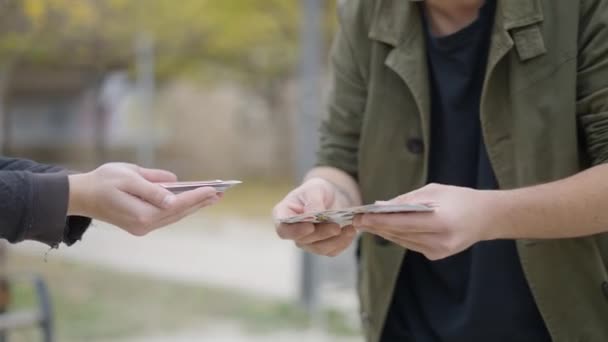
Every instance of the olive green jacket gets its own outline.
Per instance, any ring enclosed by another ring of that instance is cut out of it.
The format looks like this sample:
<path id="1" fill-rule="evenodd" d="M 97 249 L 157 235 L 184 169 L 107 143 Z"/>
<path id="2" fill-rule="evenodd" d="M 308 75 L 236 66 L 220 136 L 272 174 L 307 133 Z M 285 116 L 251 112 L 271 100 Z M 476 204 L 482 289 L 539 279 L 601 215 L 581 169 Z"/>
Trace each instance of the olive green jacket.
<path id="1" fill-rule="evenodd" d="M 481 126 L 490 159 L 501 189 L 518 188 L 565 178 L 593 165 L 608 162 L 608 0 L 499 0 L 481 102 Z M 411 0 L 345 0 L 340 9 L 340 29 L 332 51 L 333 85 L 329 100 L 328 114 L 322 125 L 318 164 L 339 167 L 357 179 L 366 203 L 393 197 L 426 185 L 430 139 L 430 105 L 428 71 L 420 13 Z M 518 251 L 525 275 L 547 327 L 556 342 L 593 341 L 608 342 L 608 234 L 591 237 L 561 240 L 517 241 Z M 405 251 L 401 247 L 364 234 L 360 241 L 359 287 L 362 318 L 368 341 L 379 340 Z"/>

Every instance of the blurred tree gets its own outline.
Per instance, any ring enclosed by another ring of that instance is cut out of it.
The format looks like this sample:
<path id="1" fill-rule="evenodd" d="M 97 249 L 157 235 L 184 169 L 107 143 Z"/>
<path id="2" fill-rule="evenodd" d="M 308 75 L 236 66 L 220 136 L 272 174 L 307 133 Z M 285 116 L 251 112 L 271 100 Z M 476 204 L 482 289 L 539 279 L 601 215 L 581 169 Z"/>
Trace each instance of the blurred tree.
<path id="1" fill-rule="evenodd" d="M 299 2 L 291 0 L 229 0 L 223 1 L 201 0 L 79 0 L 0 0 L 0 62 L 15 61 L 26 61 L 38 64 L 67 65 L 89 65 L 110 66 L 121 61 L 132 60 L 134 38 L 144 32 L 154 37 L 157 55 L 157 73 L 161 78 L 198 70 L 203 65 L 213 68 L 222 67 L 235 73 L 253 77 L 255 81 L 282 78 L 291 72 L 298 54 L 299 24 Z M 327 0 L 326 7 L 325 30 L 329 39 L 333 29 L 335 0 Z"/>
<path id="2" fill-rule="evenodd" d="M 257 92 L 266 102 L 281 134 L 289 138 L 289 121 L 283 101 L 285 83 L 292 77 L 299 54 L 300 22 L 300 2 L 292 0 L 103 0 L 0 0 L 0 99 L 2 94 L 2 82 L 14 64 L 56 69 L 82 67 L 104 70 L 116 67 L 133 66 L 135 40 L 140 33 L 153 37 L 156 55 L 156 73 L 160 81 L 186 75 L 207 76 L 213 79 L 232 77 Z M 336 0 L 326 0 L 323 22 L 327 48 L 333 32 Z"/>
<path id="3" fill-rule="evenodd" d="M 139 35 L 151 36 L 154 42 L 156 75 L 159 81 L 193 75 L 196 79 L 207 78 L 212 80 L 231 78 L 246 86 L 265 100 L 274 124 L 267 133 L 279 136 L 279 141 L 284 141 L 280 155 L 286 158 L 291 155 L 291 126 L 284 95 L 285 84 L 293 78 L 300 48 L 300 1 L 289 0 L 31 0 L 0 0 L 0 126 L 6 131 L 10 120 L 2 115 L 2 106 L 8 75 L 18 79 L 22 69 L 33 68 L 36 75 L 38 69 L 58 71 L 81 68 L 89 74 L 98 75 L 108 69 L 134 67 L 135 43 Z M 333 35 L 336 0 L 324 0 L 323 30 L 326 38 L 326 50 Z M 9 135 L 5 131 L 0 137 Z"/>

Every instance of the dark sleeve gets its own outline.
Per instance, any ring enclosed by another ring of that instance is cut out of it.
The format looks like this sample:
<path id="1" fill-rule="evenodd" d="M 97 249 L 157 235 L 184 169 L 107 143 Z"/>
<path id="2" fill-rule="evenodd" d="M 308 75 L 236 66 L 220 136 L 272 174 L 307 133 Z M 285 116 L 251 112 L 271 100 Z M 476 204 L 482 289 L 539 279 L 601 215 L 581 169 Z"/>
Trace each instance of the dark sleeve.
<path id="1" fill-rule="evenodd" d="M 67 212 L 69 197 L 69 189 L 68 174 L 59 167 L 40 164 L 26 160 L 0 158 L 0 237 L 14 243 L 26 240 L 32 240 L 44 243 L 52 247 L 56 247 L 62 242 L 71 245 L 80 239 L 90 224 L 92 219 L 81 217 L 67 217 Z"/>
<path id="2" fill-rule="evenodd" d="M 0 170 L 5 171 L 29 171 L 33 173 L 52 173 L 61 172 L 65 170 L 60 167 L 52 165 L 41 164 L 30 160 L 24 159 L 12 158 L 4 157 L 0 157 Z"/>

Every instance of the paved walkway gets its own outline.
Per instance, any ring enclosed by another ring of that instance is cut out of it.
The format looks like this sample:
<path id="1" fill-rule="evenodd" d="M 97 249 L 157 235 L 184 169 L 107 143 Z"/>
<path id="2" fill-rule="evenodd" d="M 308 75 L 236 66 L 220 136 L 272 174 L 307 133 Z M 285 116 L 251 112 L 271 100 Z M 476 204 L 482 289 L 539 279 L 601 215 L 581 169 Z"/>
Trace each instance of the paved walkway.
<path id="1" fill-rule="evenodd" d="M 56 258 L 88 263 L 128 272 L 139 273 L 185 283 L 210 285 L 237 290 L 260 296 L 295 300 L 297 296 L 301 253 L 292 244 L 277 238 L 270 222 L 239 219 L 214 219 L 199 215 L 183 221 L 177 225 L 155 232 L 143 238 L 134 237 L 114 227 L 96 222 L 86 234 L 84 240 L 72 247 L 49 251 L 47 247 L 38 243 L 26 242 L 13 247 L 15 252 L 43 257 Z M 318 332 L 303 333 L 299 332 L 278 332 L 271 335 L 252 335 L 242 331 L 238 325 L 228 322 L 204 331 L 187 331 L 168 336 L 145 336 L 118 342 L 192 342 L 196 341 L 233 342 L 361 342 L 361 339 L 337 339 Z M 340 309 L 356 322 L 357 303 L 352 285 L 352 251 L 340 259 L 324 259 L 324 276 L 333 279 L 322 290 L 322 301 L 325 305 Z"/>
<path id="2" fill-rule="evenodd" d="M 337 338 L 334 336 L 329 336 L 320 332 L 303 332 L 298 333 L 288 332 L 281 332 L 269 335 L 256 335 L 246 334 L 237 327 L 230 324 L 221 324 L 212 329 L 207 331 L 191 332 L 185 332 L 178 335 L 164 336 L 146 336 L 139 338 L 120 341 L 107 341 L 110 342 L 165 342 L 169 341 L 174 342 L 265 342 L 363 342 L 363 339 L 354 337 L 350 338 Z"/>
<path id="3" fill-rule="evenodd" d="M 283 298 L 293 297 L 298 274 L 297 251 L 293 246 L 280 240 L 275 237 L 270 225 L 260 222 L 249 222 L 238 220 L 212 220 L 199 216 L 186 220 L 179 224 L 153 233 L 143 238 L 134 237 L 123 231 L 102 223 L 97 223 L 87 232 L 83 241 L 70 248 L 63 247 L 49 253 L 48 258 L 62 258 L 101 265 L 129 272 L 142 273 L 182 282 L 214 285 L 252 292 L 257 294 Z M 42 255 L 48 251 L 46 247 L 36 243 L 27 243 L 19 246 L 17 250 Z"/>
<path id="4" fill-rule="evenodd" d="M 70 248 L 65 247 L 50 251 L 47 258 L 58 258 L 101 265 L 119 270 L 150 275 L 186 283 L 203 284 L 245 291 L 257 295 L 286 299 L 295 299 L 298 291 L 301 252 L 290 243 L 277 238 L 270 222 L 239 219 L 214 219 L 199 215 L 183 221 L 177 225 L 160 230 L 142 238 L 133 237 L 121 230 L 102 223 L 95 223 L 85 235 L 84 240 Z M 356 310 L 354 291 L 344 287 L 352 287 L 352 252 L 339 259 L 324 259 L 325 266 L 322 271 L 326 278 L 334 278 L 324 289 L 324 298 L 341 307 Z M 17 252 L 43 256 L 48 252 L 48 247 L 37 243 L 27 242 L 14 247 Z"/>

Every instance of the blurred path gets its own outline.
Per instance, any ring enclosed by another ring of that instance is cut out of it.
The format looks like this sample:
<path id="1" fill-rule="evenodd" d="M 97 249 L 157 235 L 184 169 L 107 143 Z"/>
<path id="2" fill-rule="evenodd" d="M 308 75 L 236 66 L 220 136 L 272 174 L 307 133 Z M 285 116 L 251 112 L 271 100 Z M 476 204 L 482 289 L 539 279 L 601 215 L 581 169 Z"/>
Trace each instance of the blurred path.
<path id="1" fill-rule="evenodd" d="M 183 221 L 176 225 L 153 233 L 143 238 L 134 237 L 120 230 L 102 223 L 97 223 L 87 232 L 83 241 L 70 248 L 63 247 L 59 250 L 50 251 L 48 258 L 62 258 L 75 261 L 91 263 L 129 272 L 142 273 L 182 282 L 203 284 L 246 291 L 254 294 L 283 298 L 292 298 L 296 295 L 298 271 L 298 252 L 291 244 L 277 239 L 270 222 L 250 221 L 239 219 L 209 219 L 200 215 Z M 39 244 L 27 242 L 17 246 L 14 251 L 37 255 L 43 257 L 49 248 Z"/>
<path id="2" fill-rule="evenodd" d="M 276 236 L 271 222 L 230 218 L 212 218 L 201 214 L 142 238 L 134 237 L 114 227 L 96 222 L 86 234 L 83 241 L 70 248 L 63 247 L 59 250 L 51 250 L 41 244 L 29 242 L 12 247 L 14 252 L 32 255 L 42 258 L 49 252 L 47 259 L 60 258 L 75 262 L 92 264 L 126 272 L 139 273 L 168 280 L 192 284 L 202 284 L 243 291 L 251 294 L 289 300 L 296 300 L 299 283 L 300 252 L 292 243 L 280 240 Z M 222 322 L 200 331 L 187 331 L 165 336 L 145 336 L 119 341 L 124 342 L 189 342 L 194 341 L 239 342 L 363 342 L 357 338 L 338 339 L 319 332 L 279 332 L 268 335 L 252 334 L 242 330 L 236 323 Z M 355 292 L 352 286 L 354 274 L 352 269 L 353 249 L 338 259 L 324 259 L 323 275 L 330 280 L 321 292 L 323 305 L 343 311 L 355 325 L 358 321 Z"/>
<path id="3" fill-rule="evenodd" d="M 63 247 L 48 254 L 48 258 L 60 258 L 78 262 L 84 262 L 128 272 L 140 273 L 180 282 L 202 284 L 243 291 L 257 295 L 286 299 L 296 299 L 299 283 L 300 253 L 292 243 L 280 240 L 276 235 L 271 222 L 262 220 L 248 220 L 241 218 L 213 218 L 200 214 L 165 229 L 160 230 L 142 238 L 133 237 L 121 230 L 102 223 L 95 223 L 85 235 L 84 240 L 70 248 Z M 347 312 L 356 314 L 357 306 L 354 291 L 353 253 L 352 249 L 337 259 L 323 258 L 322 276 L 327 280 L 322 292 L 323 304 L 343 309 Z M 28 241 L 13 248 L 17 252 L 43 257 L 49 250 L 46 246 Z"/>
<path id="4" fill-rule="evenodd" d="M 363 339 L 354 337 L 348 338 L 338 338 L 334 336 L 330 336 L 317 332 L 301 332 L 297 333 L 289 332 L 281 332 L 268 335 L 254 335 L 243 332 L 237 327 L 230 324 L 219 324 L 213 329 L 202 332 L 185 332 L 178 335 L 162 336 L 146 336 L 139 338 L 118 341 L 121 342 L 164 342 L 168 341 L 175 342 L 204 342 L 208 341 L 213 342 L 363 342 Z"/>

